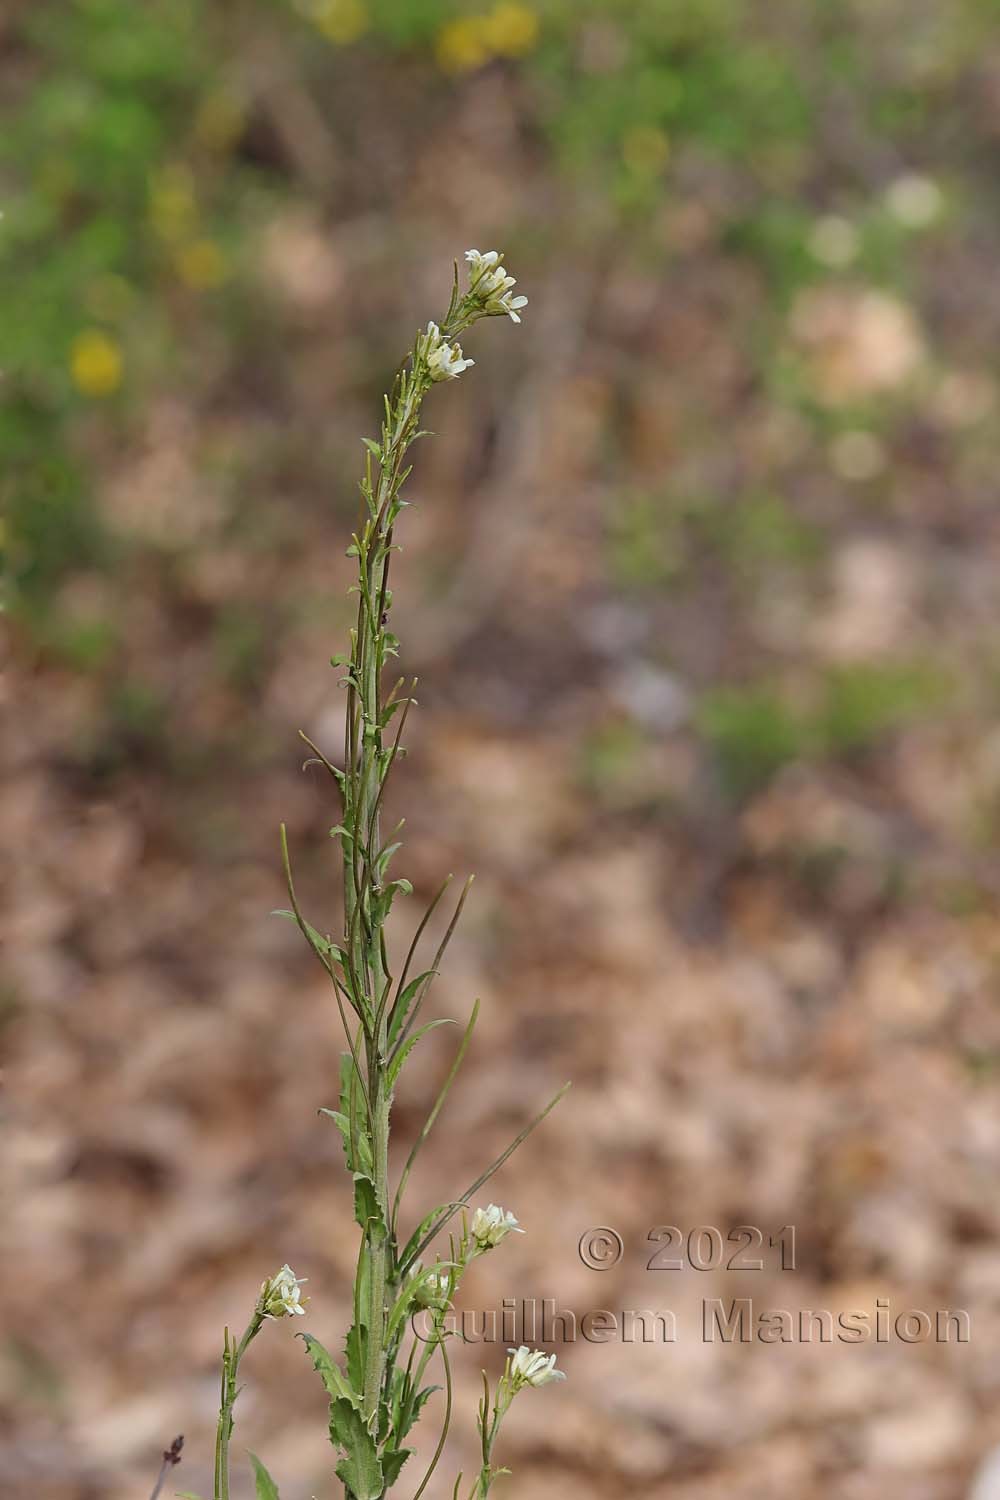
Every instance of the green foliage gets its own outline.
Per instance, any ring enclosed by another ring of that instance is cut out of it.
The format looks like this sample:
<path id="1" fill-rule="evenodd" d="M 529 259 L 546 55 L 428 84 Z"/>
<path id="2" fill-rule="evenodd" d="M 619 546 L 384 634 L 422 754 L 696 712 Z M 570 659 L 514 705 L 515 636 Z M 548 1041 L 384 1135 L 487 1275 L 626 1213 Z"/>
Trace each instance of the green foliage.
<path id="1" fill-rule="evenodd" d="M 614 580 L 622 586 L 639 591 L 670 589 L 674 593 L 694 587 L 708 570 L 723 567 L 739 584 L 771 576 L 776 569 L 806 569 L 823 556 L 822 536 L 782 495 L 753 491 L 732 497 L 693 497 L 668 489 L 658 492 L 642 491 L 616 495 L 608 517 L 609 557 Z"/>
<path id="2" fill-rule="evenodd" d="M 615 496 L 608 518 L 608 544 L 610 568 L 615 581 L 623 586 L 636 589 L 662 587 L 675 580 L 683 573 L 687 561 L 683 525 L 683 509 L 668 497 L 655 496 L 646 491 Z"/>
<path id="3" fill-rule="evenodd" d="M 303 1338 L 316 1370 L 320 1376 L 327 1391 L 333 1401 L 345 1399 L 360 1410 L 361 1396 L 360 1391 L 351 1384 L 319 1340 L 309 1334 L 302 1334 Z"/>
<path id="4" fill-rule="evenodd" d="M 857 755 L 875 748 L 886 735 L 940 708 L 948 699 L 948 686 L 937 671 L 923 663 L 861 663 L 836 668 L 809 685 L 809 692 L 794 695 L 775 684 L 764 682 L 717 689 L 703 696 L 699 714 L 699 726 L 713 748 L 725 787 L 739 800 L 761 789 L 784 766 L 796 760 Z"/>
<path id="5" fill-rule="evenodd" d="M 343 1397 L 330 1403 L 330 1436 L 332 1444 L 346 1455 L 336 1465 L 336 1473 L 355 1500 L 378 1500 L 383 1493 L 385 1480 L 373 1437 L 369 1431 L 364 1417 L 355 1404 Z"/>
<path id="6" fill-rule="evenodd" d="M 256 1500 L 280 1500 L 277 1486 L 260 1460 L 253 1453 L 249 1453 L 254 1472 L 256 1491 Z"/>
<path id="7" fill-rule="evenodd" d="M 766 685 L 750 685 L 743 688 L 722 688 L 707 694 L 701 703 L 700 722 L 702 730 L 714 748 L 725 785 L 738 799 L 747 796 L 765 784 L 782 766 L 795 759 L 806 743 L 799 717 L 776 689 Z"/>
<path id="8" fill-rule="evenodd" d="M 814 740 L 820 752 L 836 756 L 863 751 L 876 744 L 882 736 L 921 716 L 940 708 L 948 699 L 948 686 L 938 672 L 923 664 L 894 664 L 861 663 L 831 671 L 823 681 L 812 730 Z"/>

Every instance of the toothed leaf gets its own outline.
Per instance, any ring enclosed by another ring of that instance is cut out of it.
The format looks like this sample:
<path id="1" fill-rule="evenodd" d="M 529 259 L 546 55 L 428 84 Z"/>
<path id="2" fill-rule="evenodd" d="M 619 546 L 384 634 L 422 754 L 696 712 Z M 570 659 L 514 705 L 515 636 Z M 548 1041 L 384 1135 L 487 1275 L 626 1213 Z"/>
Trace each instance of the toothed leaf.
<path id="1" fill-rule="evenodd" d="M 379 1500 L 385 1489 L 383 1474 L 373 1439 L 367 1428 L 363 1415 L 344 1397 L 331 1403 L 329 1428 L 331 1443 L 346 1454 L 336 1467 L 336 1473 L 355 1500 Z"/>
<path id="2" fill-rule="evenodd" d="M 305 1333 L 299 1335 L 305 1343 L 315 1369 L 320 1376 L 326 1389 L 332 1400 L 345 1399 L 361 1410 L 361 1397 L 326 1349 L 314 1336 Z"/>

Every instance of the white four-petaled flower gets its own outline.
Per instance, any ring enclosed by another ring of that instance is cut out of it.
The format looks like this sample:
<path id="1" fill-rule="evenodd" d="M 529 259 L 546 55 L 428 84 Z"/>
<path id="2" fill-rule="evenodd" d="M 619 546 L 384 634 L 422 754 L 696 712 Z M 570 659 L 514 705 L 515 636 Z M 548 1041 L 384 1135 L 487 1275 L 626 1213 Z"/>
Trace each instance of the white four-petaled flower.
<path id="1" fill-rule="evenodd" d="M 457 342 L 452 344 L 443 339 L 438 325 L 432 321 L 427 325 L 424 354 L 432 380 L 439 381 L 456 378 L 468 368 L 474 365 L 474 360 L 464 358 L 461 347 Z"/>
<path id="2" fill-rule="evenodd" d="M 555 1368 L 556 1353 L 547 1356 L 538 1350 L 530 1350 L 524 1344 L 515 1349 L 507 1350 L 510 1356 L 508 1372 L 508 1378 L 512 1393 L 526 1385 L 538 1388 L 553 1381 L 565 1379 L 565 1373 Z"/>
<path id="3" fill-rule="evenodd" d="M 524 296 L 513 296 L 511 291 L 517 280 L 509 275 L 502 263 L 500 253 L 494 250 L 482 253 L 475 249 L 466 250 L 466 259 L 469 264 L 470 292 L 481 301 L 486 312 L 493 315 L 505 314 L 518 324 L 521 320 L 517 310 L 527 305 L 528 299 Z"/>
<path id="4" fill-rule="evenodd" d="M 301 1304 L 300 1286 L 305 1282 L 306 1278 L 296 1278 L 290 1267 L 285 1263 L 274 1278 L 262 1283 L 261 1296 L 264 1317 L 275 1319 L 288 1315 L 304 1315 L 305 1309 Z"/>
<path id="5" fill-rule="evenodd" d="M 477 1253 L 482 1253 L 495 1247 L 511 1232 L 524 1233 L 517 1219 L 513 1214 L 490 1202 L 486 1209 L 476 1208 L 471 1225 L 471 1235 Z"/>

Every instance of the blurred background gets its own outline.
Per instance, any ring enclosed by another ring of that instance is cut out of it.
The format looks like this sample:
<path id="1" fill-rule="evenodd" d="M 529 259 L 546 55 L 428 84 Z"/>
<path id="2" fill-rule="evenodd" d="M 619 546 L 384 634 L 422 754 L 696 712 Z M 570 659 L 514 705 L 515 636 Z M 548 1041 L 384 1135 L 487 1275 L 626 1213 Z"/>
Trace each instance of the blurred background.
<path id="1" fill-rule="evenodd" d="M 261 1279 L 286 1259 L 309 1280 L 311 1330 L 338 1348 L 356 1245 L 337 1132 L 315 1109 L 334 1103 L 339 1027 L 324 978 L 274 907 L 284 905 L 276 828 L 288 822 L 301 893 L 314 922 L 332 928 L 339 898 L 328 785 L 302 766 L 300 726 L 335 754 L 343 701 L 327 659 L 344 645 L 362 433 L 376 433 L 381 393 L 416 327 L 445 308 L 454 256 L 500 246 L 530 303 L 521 328 L 497 319 L 465 339 L 476 370 L 429 399 L 395 580 L 403 667 L 422 679 L 392 811 L 408 818 L 399 944 L 448 870 L 479 877 L 428 1013 L 463 1017 L 483 997 L 479 1038 L 413 1181 L 412 1215 L 468 1182 L 567 1077 L 573 1092 L 491 1186 L 529 1230 L 475 1268 L 465 1305 L 551 1295 L 566 1309 L 673 1308 L 678 1343 L 559 1347 L 567 1385 L 518 1399 L 504 1445 L 510 1496 L 957 1500 L 1000 1435 L 1000 1010 L 1000 861 L 1000 521 L 996 492 L 1000 318 L 1000 7 L 992 0 L 496 0 L 8 1 L 1 19 L 2 470 L 8 598 L 0 825 L 6 862 L 0 1490 L 12 1500 L 145 1500 L 165 1444 L 183 1430 L 187 1457 L 167 1486 L 208 1493 L 222 1325 L 243 1328 Z M 249 1357 L 234 1446 L 260 1452 L 290 1500 L 334 1494 L 321 1389 L 288 1325 L 270 1326 Z M 773 1307 L 968 1309 L 970 1344 L 728 1345 L 702 1343 L 696 1308 L 716 1295 Z M 647 1272 L 651 1227 L 797 1226 L 798 1270 Z M 413 1139 L 451 1061 L 451 1034 L 436 1031 L 397 1098 L 398 1139 Z M 472 1465 L 480 1349 L 458 1352 L 455 1439 L 430 1500 Z M 613 1270 L 588 1270 L 576 1245 L 592 1224 L 617 1228 L 625 1253 Z"/>

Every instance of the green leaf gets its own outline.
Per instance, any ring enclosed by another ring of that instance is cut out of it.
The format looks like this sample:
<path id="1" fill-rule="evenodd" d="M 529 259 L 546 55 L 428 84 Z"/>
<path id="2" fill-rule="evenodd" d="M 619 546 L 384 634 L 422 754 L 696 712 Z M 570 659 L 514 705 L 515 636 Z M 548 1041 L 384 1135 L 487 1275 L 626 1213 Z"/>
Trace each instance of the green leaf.
<path id="1" fill-rule="evenodd" d="M 317 1338 L 307 1333 L 298 1335 L 305 1343 L 315 1368 L 332 1400 L 346 1399 L 360 1411 L 362 1398 L 352 1386 L 330 1354 Z"/>
<path id="2" fill-rule="evenodd" d="M 423 1025 L 412 1034 L 394 1056 L 387 1070 L 387 1084 L 390 1091 L 394 1088 L 397 1079 L 411 1051 L 416 1044 L 424 1035 L 440 1026 L 457 1024 L 454 1020 L 447 1018 L 438 1018 Z"/>
<path id="3" fill-rule="evenodd" d="M 248 1455 L 254 1468 L 257 1500 L 279 1500 L 279 1494 L 278 1489 L 265 1467 L 252 1452 Z"/>
<path id="4" fill-rule="evenodd" d="M 345 1341 L 345 1355 L 349 1380 L 355 1389 L 363 1389 L 364 1381 L 364 1330 L 357 1324 L 352 1324 L 348 1331 Z"/>
<path id="5" fill-rule="evenodd" d="M 388 883 L 373 905 L 376 920 L 384 922 L 391 908 L 396 893 L 411 894 L 413 889 L 411 881 L 405 878 L 399 878 Z"/>
<path id="6" fill-rule="evenodd" d="M 318 1112 L 332 1119 L 336 1124 L 341 1133 L 349 1168 L 353 1173 L 352 1147 L 349 1119 L 342 1113 L 321 1106 Z M 358 1165 L 361 1171 L 370 1176 L 372 1171 L 371 1146 L 366 1135 L 362 1134 L 357 1139 L 359 1159 Z"/>
<path id="7" fill-rule="evenodd" d="M 289 856 L 286 827 L 282 823 L 280 830 L 282 856 L 287 888 L 292 907 L 291 916 L 329 973 L 333 972 L 328 958 L 331 951 L 336 951 L 339 957 L 340 951 L 330 939 L 322 936 L 303 916 L 296 898 Z M 288 911 L 281 911 L 276 914 L 288 916 Z"/>
<path id="8" fill-rule="evenodd" d="M 376 862 L 376 871 L 380 877 L 383 875 L 394 853 L 402 847 L 402 841 L 396 841 L 383 848 L 380 852 Z"/>
<path id="9" fill-rule="evenodd" d="M 401 1418 L 398 1436 L 403 1437 L 412 1427 L 418 1418 L 423 1407 L 431 1395 L 441 1390 L 440 1386 L 432 1385 L 424 1388 L 417 1393 L 408 1404 Z"/>
<path id="10" fill-rule="evenodd" d="M 382 450 L 379 444 L 373 439 L 367 437 L 363 437 L 362 442 L 378 461 L 381 463 L 382 459 Z"/>
<path id="11" fill-rule="evenodd" d="M 338 944 L 328 937 L 325 937 L 306 921 L 300 922 L 294 911 L 286 909 L 273 909 L 270 915 L 289 919 L 304 929 L 309 941 L 316 951 L 321 954 L 334 954 L 342 963 L 345 959 L 344 952 Z"/>
<path id="12" fill-rule="evenodd" d="M 407 984 L 395 1002 L 390 1022 L 388 1037 L 390 1044 L 394 1042 L 402 1028 L 414 999 L 422 986 L 437 974 L 437 970 L 431 969 L 420 974 Z"/>
<path id="13" fill-rule="evenodd" d="M 413 1450 L 405 1449 L 383 1449 L 381 1456 L 381 1461 L 385 1485 L 388 1490 L 397 1480 L 401 1469 Z"/>
<path id="14" fill-rule="evenodd" d="M 355 1194 L 355 1215 L 356 1221 L 362 1229 L 376 1239 L 384 1239 L 387 1232 L 384 1216 L 377 1199 L 375 1185 L 371 1177 L 362 1172 L 354 1172 Z"/>
<path id="15" fill-rule="evenodd" d="M 352 1054 L 341 1053 L 340 1064 L 341 1072 L 340 1113 L 349 1125 L 344 1140 L 348 1169 L 353 1173 L 359 1171 L 371 1176 L 373 1156 L 368 1130 L 361 1082 Z"/>
<path id="16" fill-rule="evenodd" d="M 384 729 L 387 727 L 394 715 L 404 707 L 416 701 L 411 698 L 405 697 L 396 699 L 383 709 L 379 718 L 380 727 Z"/>
<path id="17" fill-rule="evenodd" d="M 393 1372 L 392 1430 L 394 1442 L 399 1443 L 412 1428 L 426 1402 L 432 1394 L 442 1389 L 439 1385 L 430 1385 L 418 1391 L 407 1374 L 397 1367 Z"/>
<path id="18" fill-rule="evenodd" d="M 406 1371 L 395 1365 L 390 1372 L 390 1417 L 389 1424 L 390 1430 L 398 1432 L 401 1413 L 411 1394 L 412 1383 Z"/>
<path id="19" fill-rule="evenodd" d="M 342 1398 L 331 1403 L 329 1428 L 331 1443 L 347 1455 L 337 1466 L 335 1471 L 355 1500 L 379 1500 L 384 1490 L 384 1480 L 374 1441 L 365 1424 L 364 1417 L 349 1400 Z"/>

